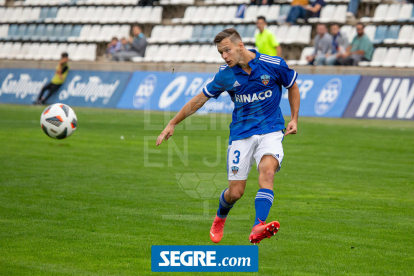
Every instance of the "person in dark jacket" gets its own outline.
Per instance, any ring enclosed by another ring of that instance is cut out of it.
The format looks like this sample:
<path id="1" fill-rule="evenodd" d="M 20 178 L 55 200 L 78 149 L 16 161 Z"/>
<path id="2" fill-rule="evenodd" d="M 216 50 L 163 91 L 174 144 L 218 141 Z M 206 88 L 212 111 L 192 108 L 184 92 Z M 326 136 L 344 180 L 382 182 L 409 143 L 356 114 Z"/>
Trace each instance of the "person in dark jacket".
<path id="1" fill-rule="evenodd" d="M 112 56 L 113 60 L 118 61 L 128 61 L 132 59 L 130 58 L 137 57 L 144 57 L 146 48 L 148 44 L 146 38 L 141 29 L 138 25 L 134 25 L 132 28 L 132 32 L 133 36 L 129 38 L 130 49 L 125 51 L 121 51 L 116 53 Z"/>

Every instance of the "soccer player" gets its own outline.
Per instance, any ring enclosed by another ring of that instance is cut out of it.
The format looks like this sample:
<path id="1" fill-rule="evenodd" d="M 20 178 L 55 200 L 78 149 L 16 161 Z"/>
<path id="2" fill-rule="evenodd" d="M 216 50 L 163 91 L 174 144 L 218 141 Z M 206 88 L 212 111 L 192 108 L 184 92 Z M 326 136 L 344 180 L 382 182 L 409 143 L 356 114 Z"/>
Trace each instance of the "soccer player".
<path id="1" fill-rule="evenodd" d="M 300 101 L 300 93 L 296 83 L 297 73 L 288 67 L 282 58 L 261 54 L 254 50 L 246 49 L 238 32 L 234 28 L 224 30 L 215 36 L 214 41 L 220 54 L 227 64 L 220 67 L 219 72 L 215 75 L 214 79 L 203 88 L 201 93 L 192 98 L 176 115 L 169 123 L 159 136 L 156 142 L 157 146 L 173 135 L 175 126 L 202 107 L 211 98 L 217 98 L 222 92 L 227 91 L 235 105 L 230 126 L 230 134 L 227 158 L 227 165 L 229 188 L 224 190 L 220 196 L 218 210 L 210 231 L 210 238 L 216 244 L 222 239 L 224 226 L 228 213 L 244 192 L 248 175 L 255 160 L 259 174 L 259 188 L 255 201 L 256 216 L 249 239 L 251 243 L 258 243 L 265 238 L 269 238 L 279 230 L 280 224 L 276 221 L 265 224 L 274 199 L 273 186 L 274 175 L 280 168 L 284 156 L 282 142 L 285 135 L 297 133 L 297 126 Z M 291 119 L 284 134 L 284 119 L 279 106 L 282 93 L 282 85 L 287 88 L 291 111 Z"/>
<path id="2" fill-rule="evenodd" d="M 69 67 L 68 63 L 69 59 L 67 53 L 62 53 L 61 55 L 61 59 L 55 70 L 55 74 L 50 83 L 44 86 L 38 96 L 38 98 L 35 104 L 44 104 L 47 99 L 59 89 L 64 82 L 69 72 Z M 43 94 L 44 94 L 47 89 L 49 92 L 47 96 L 43 98 Z"/>

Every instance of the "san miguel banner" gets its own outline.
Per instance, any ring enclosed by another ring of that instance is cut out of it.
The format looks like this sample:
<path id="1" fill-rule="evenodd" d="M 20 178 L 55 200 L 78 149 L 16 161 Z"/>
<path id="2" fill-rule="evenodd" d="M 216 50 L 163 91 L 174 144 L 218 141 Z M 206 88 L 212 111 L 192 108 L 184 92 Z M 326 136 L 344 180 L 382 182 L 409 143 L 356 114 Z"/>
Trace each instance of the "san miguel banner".
<path id="1" fill-rule="evenodd" d="M 406 119 L 413 120 L 414 116 L 414 77 L 406 77 L 402 78 L 394 77 L 373 77 L 363 76 L 360 81 L 346 110 L 343 117 L 354 118 L 364 118 L 387 119 Z"/>
<path id="2" fill-rule="evenodd" d="M 175 73 L 173 74 L 165 72 L 143 72 L 134 72 L 117 106 L 118 108 L 127 109 L 143 109 L 150 110 L 177 111 L 181 109 L 183 105 L 196 95 L 200 93 L 202 89 L 207 83 L 211 81 L 215 74 L 213 73 Z M 213 99 L 207 102 L 198 113 L 212 112 L 225 113 L 232 113 L 234 106 L 228 93 L 222 93 L 218 99 Z"/>
<path id="3" fill-rule="evenodd" d="M 129 83 L 124 92 L 117 106 L 118 108 L 131 109 L 163 110 L 176 111 L 180 110 L 184 104 L 194 96 L 201 92 L 202 87 L 214 77 L 214 73 L 181 73 L 175 74 L 160 72 L 134 72 Z M 297 81 L 301 95 L 301 101 L 300 116 L 341 117 L 346 107 L 359 80 L 360 76 L 354 75 L 341 76 L 337 75 L 299 75 Z M 221 94 L 218 99 L 212 99 L 207 102 L 199 112 L 205 112 L 232 113 L 234 106 L 227 92 Z M 284 115 L 290 115 L 290 109 L 287 90 L 285 88 L 282 94 L 281 107 Z"/>
<path id="4" fill-rule="evenodd" d="M 0 103 L 30 104 L 36 101 L 38 95 L 43 86 L 48 83 L 53 76 L 54 72 L 53 70 L 24 69 L 23 69 L 0 69 Z"/>
<path id="5" fill-rule="evenodd" d="M 57 93 L 50 98 L 49 102 L 59 102 L 75 106 L 102 107 L 115 108 L 126 86 L 131 75 L 131 72 L 90 71 L 71 70 L 68 75 L 66 80 Z"/>

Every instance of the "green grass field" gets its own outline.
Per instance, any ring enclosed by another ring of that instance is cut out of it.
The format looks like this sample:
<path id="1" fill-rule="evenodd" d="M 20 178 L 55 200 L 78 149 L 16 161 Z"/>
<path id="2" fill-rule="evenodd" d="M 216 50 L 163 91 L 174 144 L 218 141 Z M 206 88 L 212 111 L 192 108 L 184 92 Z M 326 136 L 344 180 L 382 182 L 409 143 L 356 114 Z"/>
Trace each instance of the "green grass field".
<path id="1" fill-rule="evenodd" d="M 148 113 L 133 111 L 75 108 L 78 118 L 78 128 L 72 137 L 64 140 L 52 140 L 40 129 L 39 120 L 44 107 L 0 105 L 0 275 L 167 275 L 151 272 L 151 245 L 211 245 L 209 231 L 218 203 L 217 191 L 210 181 L 213 175 L 218 180 L 217 187 L 227 184 L 222 179 L 225 172 L 229 116 L 197 115 L 168 141 L 157 148 L 154 144 L 162 126 L 174 114 Z M 282 227 L 276 236 L 259 244 L 259 272 L 244 275 L 414 275 L 414 122 L 396 121 L 300 118 L 297 136 L 287 136 L 283 142 L 285 154 L 282 170 L 276 176 L 274 189 L 275 200 L 268 219 L 277 219 Z M 230 212 L 221 245 L 247 245 L 254 217 L 254 200 L 258 187 L 256 170 L 252 168 L 245 194 Z M 198 191 L 204 198 L 191 197 L 191 180 L 178 185 L 177 175 L 193 176 L 189 173 L 194 173 L 203 178 Z M 214 163 L 219 151 L 219 158 L 215 165 L 205 165 L 206 161 Z M 195 275 L 196 273 L 171 273 L 171 275 Z M 228 273 L 219 273 L 213 275 L 235 275 Z"/>

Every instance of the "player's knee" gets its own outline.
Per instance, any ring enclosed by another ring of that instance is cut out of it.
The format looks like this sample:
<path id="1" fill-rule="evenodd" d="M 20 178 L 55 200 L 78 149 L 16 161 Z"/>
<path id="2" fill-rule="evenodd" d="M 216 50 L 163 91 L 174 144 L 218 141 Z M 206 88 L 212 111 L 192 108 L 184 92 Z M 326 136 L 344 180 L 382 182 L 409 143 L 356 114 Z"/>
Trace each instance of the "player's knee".
<path id="1" fill-rule="evenodd" d="M 274 183 L 273 182 L 275 174 L 275 171 L 272 169 L 268 169 L 264 171 L 264 179 L 268 182 Z"/>

